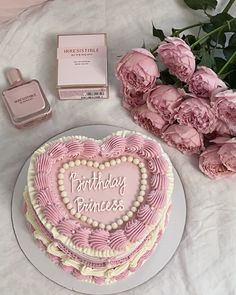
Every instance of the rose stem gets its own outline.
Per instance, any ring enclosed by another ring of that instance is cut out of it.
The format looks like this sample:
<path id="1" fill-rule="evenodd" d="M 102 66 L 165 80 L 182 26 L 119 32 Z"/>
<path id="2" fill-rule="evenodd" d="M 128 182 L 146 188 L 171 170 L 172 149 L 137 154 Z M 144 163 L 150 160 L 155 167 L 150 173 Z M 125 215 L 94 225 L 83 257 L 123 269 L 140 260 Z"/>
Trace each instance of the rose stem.
<path id="1" fill-rule="evenodd" d="M 230 0 L 226 6 L 223 11 L 224 13 L 228 13 L 229 10 L 235 1 L 236 0 Z"/>
<path id="2" fill-rule="evenodd" d="M 236 20 L 236 18 L 234 18 L 228 21 L 223 25 L 222 25 L 219 27 L 213 30 L 199 39 L 194 43 L 191 46 L 192 49 L 197 45 L 203 41 L 208 37 L 212 35 L 221 30 L 230 25 L 231 22 Z"/>
<path id="3" fill-rule="evenodd" d="M 198 23 L 196 24 L 190 25 L 181 29 L 175 31 L 172 35 L 172 37 L 179 36 L 179 34 L 188 29 L 196 27 L 201 26 L 204 24 L 202 23 Z"/>
<path id="4" fill-rule="evenodd" d="M 230 64 L 231 64 L 236 57 L 236 50 L 233 54 L 221 69 L 219 70 L 218 75 L 219 75 L 223 74 L 226 69 L 229 65 Z"/>

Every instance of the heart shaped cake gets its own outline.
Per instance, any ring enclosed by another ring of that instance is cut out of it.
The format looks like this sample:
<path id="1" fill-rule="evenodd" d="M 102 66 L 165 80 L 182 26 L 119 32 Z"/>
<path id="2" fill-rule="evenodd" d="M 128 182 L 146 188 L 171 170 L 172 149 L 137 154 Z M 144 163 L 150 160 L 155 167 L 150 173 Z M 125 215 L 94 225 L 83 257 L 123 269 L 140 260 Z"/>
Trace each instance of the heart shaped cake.
<path id="1" fill-rule="evenodd" d="M 49 257 L 66 271 L 80 279 L 101 284 L 107 284 L 123 278 L 138 269 L 151 253 L 161 238 L 167 225 L 171 207 L 171 196 L 173 188 L 173 181 L 172 166 L 168 157 L 157 142 L 139 133 L 127 131 L 120 131 L 101 140 L 97 140 L 80 136 L 63 137 L 45 144 L 37 150 L 32 155 L 28 171 L 27 185 L 24 194 L 26 219 L 27 223 L 39 246 L 47 253 Z"/>

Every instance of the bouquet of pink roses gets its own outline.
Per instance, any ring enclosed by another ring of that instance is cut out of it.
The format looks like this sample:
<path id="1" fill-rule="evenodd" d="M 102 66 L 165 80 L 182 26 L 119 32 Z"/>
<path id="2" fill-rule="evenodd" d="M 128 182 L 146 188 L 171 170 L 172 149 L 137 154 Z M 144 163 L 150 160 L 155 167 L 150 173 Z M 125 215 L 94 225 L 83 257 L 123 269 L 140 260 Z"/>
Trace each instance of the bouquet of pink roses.
<path id="1" fill-rule="evenodd" d="M 227 13 L 235 0 L 230 0 L 223 12 L 213 16 L 206 11 L 210 8 L 215 8 L 217 1 L 185 0 L 186 4 L 195 9 L 202 9 L 207 15 L 209 22 L 196 24 L 180 29 L 172 29 L 172 36 L 165 37 L 163 31 L 153 27 L 153 34 L 161 40 L 160 44 L 150 51 L 144 48 L 137 48 L 133 49 L 121 58 L 117 65 L 117 78 L 122 81 L 123 106 L 129 110 L 135 122 L 152 133 L 160 137 L 169 145 L 184 153 L 191 154 L 199 154 L 199 166 L 202 172 L 212 178 L 233 175 L 236 171 L 236 133 L 236 92 L 229 88 L 236 87 L 235 79 L 231 79 L 236 72 L 236 19 Z M 183 31 L 193 27 L 199 27 L 198 36 L 190 35 L 180 35 Z M 165 70 L 159 71 L 160 64 L 165 66 Z M 201 30 L 206 31 L 204 35 L 200 34 Z M 219 57 L 219 51 L 223 57 Z"/>

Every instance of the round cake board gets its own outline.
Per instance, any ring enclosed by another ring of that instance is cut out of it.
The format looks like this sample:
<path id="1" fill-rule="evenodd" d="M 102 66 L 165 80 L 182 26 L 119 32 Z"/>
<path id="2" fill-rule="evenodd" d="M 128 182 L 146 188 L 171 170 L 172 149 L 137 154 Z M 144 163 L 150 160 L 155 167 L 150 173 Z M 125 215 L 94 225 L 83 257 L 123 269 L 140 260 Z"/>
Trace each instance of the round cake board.
<path id="1" fill-rule="evenodd" d="M 136 287 L 144 283 L 150 279 L 163 269 L 165 265 L 169 262 L 177 249 L 182 237 L 186 220 L 186 203 L 184 191 L 181 181 L 175 169 L 174 170 L 174 180 L 173 205 L 168 226 L 160 242 L 150 258 L 143 264 L 139 270 L 122 280 L 109 285 L 98 285 L 85 282 L 79 280 L 72 275 L 63 271 L 60 267 L 55 264 L 49 259 L 45 253 L 40 250 L 36 244 L 32 235 L 26 227 L 25 217 L 23 211 L 23 193 L 26 183 L 27 173 L 30 157 L 22 167 L 15 185 L 12 201 L 12 221 L 15 234 L 19 245 L 24 254 L 40 273 L 49 279 L 62 286 L 68 289 L 79 292 L 89 294 L 112 294 L 128 290 Z M 107 136 L 112 133 L 123 129 L 115 126 L 105 125 L 89 125 L 72 129 L 62 133 L 52 138 L 53 140 L 63 136 L 82 135 L 99 139 Z"/>

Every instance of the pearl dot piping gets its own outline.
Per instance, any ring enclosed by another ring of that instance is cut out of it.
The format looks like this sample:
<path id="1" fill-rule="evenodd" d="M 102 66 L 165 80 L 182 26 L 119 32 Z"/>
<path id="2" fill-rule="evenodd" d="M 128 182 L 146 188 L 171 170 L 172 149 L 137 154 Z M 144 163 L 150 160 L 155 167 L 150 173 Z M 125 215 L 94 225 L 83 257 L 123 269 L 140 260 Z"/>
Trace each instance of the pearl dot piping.
<path id="1" fill-rule="evenodd" d="M 122 156 L 119 158 L 111 159 L 110 161 L 106 161 L 102 163 L 95 161 L 82 159 L 82 160 L 77 159 L 73 161 L 72 160 L 68 162 L 63 164 L 63 165 L 59 170 L 57 177 L 58 189 L 62 198 L 64 203 L 72 215 L 84 222 L 96 228 L 105 229 L 109 231 L 113 229 L 116 229 L 131 218 L 133 217 L 133 215 L 144 200 L 145 192 L 147 189 L 147 180 L 148 176 L 147 174 L 147 170 L 144 163 L 139 159 L 131 156 Z M 104 170 L 106 168 L 115 166 L 126 162 L 131 163 L 137 166 L 140 172 L 140 190 L 135 200 L 129 210 L 116 221 L 106 225 L 76 211 L 65 190 L 64 181 L 64 174 L 68 169 L 76 166 L 79 167 L 80 165 L 89 167 L 93 167 L 100 170 Z"/>

